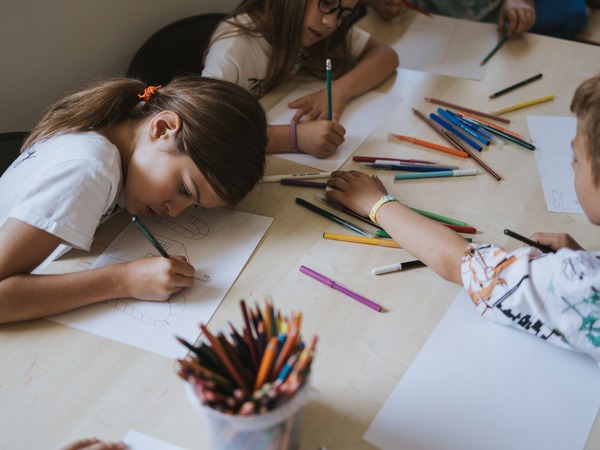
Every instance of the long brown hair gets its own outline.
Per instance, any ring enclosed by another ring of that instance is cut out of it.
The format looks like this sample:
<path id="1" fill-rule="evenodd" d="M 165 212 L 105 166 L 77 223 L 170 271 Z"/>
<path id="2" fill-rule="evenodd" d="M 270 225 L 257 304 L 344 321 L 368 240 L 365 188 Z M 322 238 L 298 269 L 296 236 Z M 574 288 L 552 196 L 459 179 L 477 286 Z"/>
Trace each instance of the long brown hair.
<path id="1" fill-rule="evenodd" d="M 141 121 L 162 111 L 173 111 L 181 117 L 182 126 L 175 142 L 179 151 L 190 156 L 218 195 L 228 204 L 233 205 L 239 202 L 254 186 L 264 174 L 267 120 L 263 109 L 256 99 L 244 89 L 230 82 L 192 75 L 176 78 L 155 92 L 148 103 L 137 97 L 148 86 L 140 80 L 122 77 L 102 80 L 81 91 L 66 96 L 49 107 L 38 124 L 33 129 L 22 148 L 26 149 L 39 141 L 60 133 L 77 132 L 95 130 L 100 132 L 111 126 L 124 121 Z"/>
<path id="2" fill-rule="evenodd" d="M 597 187 L 600 183 L 600 74 L 583 81 L 576 90 L 570 106 L 571 110 L 582 124 L 585 131 L 585 135 L 587 142 L 587 147 L 588 155 L 591 161 L 593 178 Z"/>
<path id="3" fill-rule="evenodd" d="M 302 28 L 307 7 L 311 0 L 243 0 L 224 20 L 238 28 L 240 33 L 262 36 L 272 45 L 272 52 L 263 86 L 266 93 L 287 79 L 293 71 L 298 59 L 301 49 Z M 300 64 L 299 72 L 318 77 L 325 78 L 325 59 L 332 58 L 333 78 L 338 77 L 349 70 L 353 64 L 347 38 L 348 32 L 352 25 L 350 21 L 346 21 L 336 29 L 333 33 L 309 47 L 303 49 L 308 59 Z M 233 18 L 238 15 L 248 13 L 253 20 L 252 24 L 244 25 L 237 23 Z M 215 33 L 211 39 L 211 45 L 214 41 L 230 36 L 230 33 Z"/>

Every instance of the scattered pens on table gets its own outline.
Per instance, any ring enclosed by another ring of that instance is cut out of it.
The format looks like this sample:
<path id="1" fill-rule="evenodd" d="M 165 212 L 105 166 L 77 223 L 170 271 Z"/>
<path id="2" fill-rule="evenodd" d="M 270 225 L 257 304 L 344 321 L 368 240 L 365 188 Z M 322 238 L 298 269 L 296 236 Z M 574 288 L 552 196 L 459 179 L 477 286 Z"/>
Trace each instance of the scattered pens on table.
<path id="1" fill-rule="evenodd" d="M 375 275 L 379 275 L 411 269 L 413 268 L 426 267 L 426 266 L 422 261 L 418 260 L 411 260 L 413 261 L 402 262 L 376 267 L 371 270 L 371 273 Z"/>
<path id="2" fill-rule="evenodd" d="M 303 187 L 307 187 L 314 188 L 324 189 L 327 187 L 327 183 L 323 182 L 317 182 L 304 180 L 288 179 L 283 179 L 279 181 L 283 185 Z"/>
<path id="3" fill-rule="evenodd" d="M 510 92 L 516 89 L 531 83 L 542 78 L 543 74 L 540 73 L 508 87 L 494 93 L 489 96 L 490 99 L 496 98 L 500 96 Z"/>
<path id="4" fill-rule="evenodd" d="M 328 286 L 333 289 L 343 293 L 351 298 L 376 311 L 380 312 L 382 308 L 380 305 L 348 289 L 335 282 L 335 281 L 303 265 L 299 269 L 301 272 L 318 281 Z"/>
<path id="5" fill-rule="evenodd" d="M 278 175 L 265 176 L 259 181 L 264 182 L 279 182 L 283 179 L 293 179 L 297 180 L 302 179 L 330 178 L 332 172 L 311 172 L 309 173 L 286 174 Z"/>
<path id="6" fill-rule="evenodd" d="M 396 242 L 390 239 L 384 239 L 369 237 L 356 236 L 334 233 L 324 232 L 323 237 L 324 239 L 363 244 L 394 248 L 401 248 L 401 246 Z"/>
<path id="7" fill-rule="evenodd" d="M 540 97 L 536 98 L 526 101 L 511 105 L 492 111 L 492 114 L 496 114 L 499 115 L 518 110 L 550 101 L 554 100 L 554 95 L 547 95 Z"/>
<path id="8" fill-rule="evenodd" d="M 449 177 L 474 176 L 479 173 L 477 169 L 462 169 L 460 170 L 443 171 L 431 172 L 420 172 L 416 173 L 396 174 L 394 175 L 394 179 L 397 180 L 422 179 L 432 178 Z"/>
<path id="9" fill-rule="evenodd" d="M 530 150 L 535 150 L 535 146 L 527 141 L 523 138 L 516 134 L 493 124 L 485 123 L 477 119 L 473 118 L 469 118 L 465 117 L 464 119 L 477 125 L 483 128 L 491 133 L 495 134 L 516 144 L 526 148 Z"/>
<path id="10" fill-rule="evenodd" d="M 309 202 L 308 202 L 301 198 L 296 198 L 296 203 L 322 216 L 337 223 L 342 226 L 351 230 L 363 236 L 368 237 L 372 237 L 373 235 L 348 221 L 345 220 Z"/>
<path id="11" fill-rule="evenodd" d="M 425 100 L 432 103 L 466 112 L 474 115 L 505 123 L 507 124 L 511 122 L 509 119 L 491 114 L 468 108 L 463 106 L 451 103 L 434 98 L 426 97 Z"/>
<path id="12" fill-rule="evenodd" d="M 482 150 L 482 147 L 456 128 L 445 120 L 433 113 L 430 113 L 429 117 L 435 122 L 446 129 L 475 149 L 475 150 L 480 151 Z"/>
<path id="13" fill-rule="evenodd" d="M 457 126 L 477 140 L 486 146 L 490 145 L 490 140 L 481 134 L 477 131 L 475 131 L 474 127 L 465 122 L 457 115 L 451 111 L 438 108 L 437 110 L 440 115 L 449 121 L 454 125 Z"/>
<path id="14" fill-rule="evenodd" d="M 467 153 L 461 150 L 458 150 L 440 145 L 427 141 L 407 136 L 396 134 L 390 134 L 395 138 L 418 145 L 440 151 L 445 153 L 464 158 L 468 157 Z"/>
<path id="15" fill-rule="evenodd" d="M 138 216 L 132 216 L 132 220 L 138 227 L 154 247 L 163 257 L 168 258 L 170 257 L 164 248 L 143 222 Z"/>
<path id="16" fill-rule="evenodd" d="M 331 59 L 326 59 L 326 80 L 327 102 L 327 109 L 328 107 L 327 114 L 328 120 L 332 121 L 332 102 L 331 79 Z"/>
<path id="17" fill-rule="evenodd" d="M 482 66 L 487 63 L 496 52 L 506 43 L 508 39 L 508 35 L 504 35 L 498 42 L 494 47 L 483 59 L 480 63 L 481 67 Z"/>
<path id="18" fill-rule="evenodd" d="M 222 331 L 215 336 L 204 325 L 200 324 L 204 340 L 194 345 L 180 337 L 176 339 L 191 352 L 183 359 L 178 360 L 177 374 L 184 380 L 190 383 L 196 395 L 202 404 L 227 414 L 244 415 L 260 414 L 276 408 L 287 401 L 303 386 L 308 379 L 318 337 L 314 335 L 306 346 L 301 338 L 300 330 L 302 313 L 294 313 L 287 317 L 275 308 L 272 301 L 266 300 L 263 312 L 256 304 L 256 312 L 247 309 L 244 300 L 240 300 L 244 322 L 241 332 L 230 323 L 231 332 L 231 341 Z M 261 352 L 260 339 L 264 339 L 267 343 Z"/>
<path id="19" fill-rule="evenodd" d="M 501 180 L 501 176 L 492 169 L 475 155 L 473 151 L 466 146 L 462 144 L 446 130 L 439 126 L 421 112 L 415 108 L 412 108 L 414 114 L 415 114 L 422 120 L 432 129 L 456 148 L 467 153 L 471 159 L 481 166 L 483 169 L 499 181 Z"/>
<path id="20" fill-rule="evenodd" d="M 544 253 L 554 253 L 553 247 L 539 243 L 519 234 L 508 229 L 504 229 L 504 234 L 508 236 L 518 240 L 530 246 L 534 247 L 538 249 Z"/>

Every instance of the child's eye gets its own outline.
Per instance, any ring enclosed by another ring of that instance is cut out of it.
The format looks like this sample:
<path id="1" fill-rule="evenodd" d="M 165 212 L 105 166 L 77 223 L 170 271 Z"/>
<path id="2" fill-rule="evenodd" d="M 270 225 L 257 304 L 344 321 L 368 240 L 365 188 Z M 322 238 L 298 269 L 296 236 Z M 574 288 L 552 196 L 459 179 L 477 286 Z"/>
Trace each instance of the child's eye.
<path id="1" fill-rule="evenodd" d="M 185 185 L 182 185 L 180 188 L 180 194 L 184 195 L 185 197 L 189 198 L 191 197 L 191 193 L 190 192 Z"/>

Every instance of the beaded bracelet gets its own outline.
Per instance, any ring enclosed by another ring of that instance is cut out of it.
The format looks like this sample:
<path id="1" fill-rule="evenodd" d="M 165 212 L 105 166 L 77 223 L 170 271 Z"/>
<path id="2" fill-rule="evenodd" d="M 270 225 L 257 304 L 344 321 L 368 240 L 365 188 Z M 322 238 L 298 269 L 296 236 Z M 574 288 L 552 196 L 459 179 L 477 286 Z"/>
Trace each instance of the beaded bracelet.
<path id="1" fill-rule="evenodd" d="M 378 225 L 379 225 L 376 219 L 376 215 L 381 206 L 387 203 L 392 202 L 399 202 L 399 199 L 391 195 L 383 195 L 373 206 L 369 215 L 370 220 L 374 223 Z"/>
<path id="2" fill-rule="evenodd" d="M 293 119 L 290 124 L 290 130 L 291 148 L 291 152 L 294 153 L 298 153 L 297 140 L 296 123 Z"/>

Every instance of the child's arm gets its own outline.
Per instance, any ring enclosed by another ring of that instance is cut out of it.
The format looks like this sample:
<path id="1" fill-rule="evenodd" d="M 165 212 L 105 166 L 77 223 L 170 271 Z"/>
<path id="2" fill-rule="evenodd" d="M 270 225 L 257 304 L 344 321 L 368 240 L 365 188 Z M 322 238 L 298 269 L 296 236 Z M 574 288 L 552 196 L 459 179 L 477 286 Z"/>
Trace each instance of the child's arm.
<path id="1" fill-rule="evenodd" d="M 344 141 L 344 136 L 346 131 L 342 125 L 336 122 L 323 120 L 319 121 L 311 121 L 298 123 L 296 126 L 296 137 L 297 151 L 309 154 L 318 158 L 323 158 L 327 157 L 334 152 Z M 292 151 L 291 125 L 270 125 L 268 128 L 268 136 L 267 153 L 280 153 Z"/>
<path id="2" fill-rule="evenodd" d="M 398 57 L 395 51 L 385 43 L 374 38 L 370 37 L 354 68 L 334 81 L 331 86 L 332 94 L 332 119 L 338 121 L 349 100 L 374 88 L 390 77 L 395 70 L 399 63 Z M 316 93 L 302 97 L 288 104 L 290 108 L 298 109 L 293 120 L 315 120 L 327 118 L 327 92 L 323 90 Z M 322 65 L 325 69 L 325 61 Z"/>
<path id="3" fill-rule="evenodd" d="M 458 234 L 446 227 L 413 211 L 398 202 L 389 202 L 380 207 L 376 215 L 376 220 L 392 237 L 403 248 L 426 264 L 446 280 L 462 285 L 461 273 L 460 269 L 462 256 L 469 243 Z M 339 171 L 333 173 L 331 179 L 327 182 L 329 187 L 334 188 L 326 193 L 327 198 L 343 205 L 349 209 L 365 216 L 369 215 L 374 204 L 387 192 L 382 182 L 376 177 L 371 177 L 361 172 L 353 171 L 345 172 Z"/>
<path id="4" fill-rule="evenodd" d="M 133 297 L 138 299 L 164 301 L 174 293 L 193 284 L 195 271 L 192 265 L 180 259 L 157 257 L 78 272 L 55 275 L 31 275 L 30 272 L 48 257 L 61 242 L 56 236 L 14 219 L 9 219 L 0 229 L 0 242 L 3 242 L 3 249 L 0 253 L 0 323 L 11 322 L 44 317 L 108 299 Z"/>

